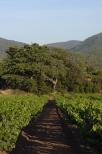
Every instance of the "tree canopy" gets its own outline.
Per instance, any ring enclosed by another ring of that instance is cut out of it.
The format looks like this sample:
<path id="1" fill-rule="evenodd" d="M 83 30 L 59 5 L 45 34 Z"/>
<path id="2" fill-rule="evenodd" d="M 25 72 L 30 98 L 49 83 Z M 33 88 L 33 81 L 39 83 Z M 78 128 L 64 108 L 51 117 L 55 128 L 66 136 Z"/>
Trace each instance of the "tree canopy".
<path id="1" fill-rule="evenodd" d="M 75 92 L 84 91 L 88 91 L 90 86 L 91 86 L 91 91 L 95 91 L 96 82 L 94 82 L 94 80 L 99 82 L 99 80 L 98 79 L 101 74 L 97 74 L 98 78 L 97 78 L 95 74 L 93 76 L 91 73 L 92 79 L 90 82 L 87 78 L 88 74 L 90 74 L 90 69 L 86 67 L 84 63 L 82 61 L 76 53 L 76 55 L 62 49 L 53 48 L 49 48 L 45 46 L 40 46 L 37 44 L 33 44 L 31 45 L 26 45 L 23 47 L 10 47 L 7 51 L 7 56 L 3 62 L 2 63 L 2 70 L 1 77 L 4 83 L 5 87 L 17 89 L 21 89 L 29 92 L 33 92 L 38 94 L 42 93 L 46 93 L 50 92 L 54 90 L 61 91 L 77 91 Z M 100 83 L 98 83 L 98 89 L 101 89 L 102 87 L 99 87 Z M 100 82 L 102 82 L 101 78 Z"/>

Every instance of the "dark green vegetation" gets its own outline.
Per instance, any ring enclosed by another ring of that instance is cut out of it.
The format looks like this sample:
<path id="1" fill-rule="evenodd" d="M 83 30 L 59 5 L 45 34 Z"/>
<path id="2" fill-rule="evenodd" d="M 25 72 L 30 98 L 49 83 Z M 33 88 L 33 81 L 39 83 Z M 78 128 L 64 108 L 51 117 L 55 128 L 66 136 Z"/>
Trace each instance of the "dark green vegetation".
<path id="1" fill-rule="evenodd" d="M 101 150 L 102 142 L 102 95 L 100 94 L 67 94 L 63 96 L 58 96 L 56 97 L 57 103 L 58 107 L 59 106 L 72 122 L 73 123 L 77 125 L 80 130 L 82 136 L 85 144 L 88 145 L 90 145 L 97 149 L 99 151 Z"/>
<path id="2" fill-rule="evenodd" d="M 24 46 L 24 43 L 19 42 L 11 40 L 7 40 L 7 39 L 0 38 L 0 58 L 5 56 L 5 52 L 9 47 L 20 46 Z"/>
<path id="3" fill-rule="evenodd" d="M 41 112 L 45 103 L 47 103 L 47 96 L 41 96 L 39 97 L 34 95 L 30 96 L 32 95 L 28 96 L 9 96 L 3 97 L 5 96 L 0 96 L 0 151 L 4 151 L 2 150 L 8 151 L 12 150 L 15 146 L 16 141 L 22 128 L 28 125 L 31 119 L 34 118 L 36 119 L 39 112 Z"/>
<path id="4" fill-rule="evenodd" d="M 74 92 L 101 92 L 102 88 L 102 72 L 96 69 L 86 65 L 83 61 L 83 60 L 78 54 L 74 54 L 63 49 L 49 48 L 45 46 L 40 46 L 37 44 L 33 44 L 31 45 L 26 45 L 23 47 L 12 47 L 7 50 L 7 55 L 5 59 L 1 61 L 0 74 L 1 74 L 0 83 L 1 88 L 6 88 L 19 89 L 24 90 L 28 92 L 33 92 L 38 94 L 49 93 L 55 90 L 63 92 L 67 91 Z"/>

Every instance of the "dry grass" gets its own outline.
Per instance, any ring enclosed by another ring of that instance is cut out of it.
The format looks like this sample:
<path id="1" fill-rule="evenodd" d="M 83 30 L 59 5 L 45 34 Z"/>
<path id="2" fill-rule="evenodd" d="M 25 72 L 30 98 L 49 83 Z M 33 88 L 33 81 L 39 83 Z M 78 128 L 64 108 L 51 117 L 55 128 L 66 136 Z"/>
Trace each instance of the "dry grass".
<path id="1" fill-rule="evenodd" d="M 9 154 L 4 151 L 0 151 L 0 154 Z"/>
<path id="2" fill-rule="evenodd" d="M 17 95 L 32 95 L 32 93 L 28 93 L 24 91 L 22 91 L 18 89 L 6 89 L 4 90 L 0 90 L 0 95 L 3 96 Z"/>

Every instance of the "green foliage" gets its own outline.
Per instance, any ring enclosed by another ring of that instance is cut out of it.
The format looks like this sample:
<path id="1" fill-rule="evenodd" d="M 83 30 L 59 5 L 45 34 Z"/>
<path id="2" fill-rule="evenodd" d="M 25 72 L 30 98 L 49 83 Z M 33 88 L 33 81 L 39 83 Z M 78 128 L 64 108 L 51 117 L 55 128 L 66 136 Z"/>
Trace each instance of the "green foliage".
<path id="1" fill-rule="evenodd" d="M 64 96 L 56 96 L 57 104 L 70 118 L 71 119 L 75 122 L 80 129 L 82 133 L 84 139 L 88 144 L 88 142 L 92 145 L 97 146 L 99 147 L 102 143 L 102 95 L 100 94 L 72 94 L 68 94 Z"/>
<path id="2" fill-rule="evenodd" d="M 7 57 L 4 62 L 3 65 L 3 72 L 2 77 L 5 81 L 7 87 L 15 89 L 20 89 L 39 94 L 52 92 L 54 87 L 59 91 L 65 90 L 74 91 L 80 91 L 80 88 L 78 88 L 82 85 L 83 79 L 84 66 L 82 63 L 77 57 L 70 53 L 62 49 L 55 49 L 57 48 L 50 49 L 45 46 L 40 46 L 37 44 L 33 44 L 31 45 L 25 45 L 24 47 L 18 48 L 12 47 L 7 50 Z M 57 85 L 55 87 L 54 84 L 54 80 L 58 81 Z"/>
<path id="3" fill-rule="evenodd" d="M 5 55 L 5 52 L 9 47 L 21 46 L 24 46 L 24 43 L 19 42 L 5 39 L 1 38 L 0 39 L 0 59 L 5 57 L 6 53 Z"/>
<path id="4" fill-rule="evenodd" d="M 32 118 L 35 117 L 36 119 L 37 114 L 42 111 L 44 104 L 47 103 L 47 97 L 45 96 L 40 96 L 40 97 L 32 95 L 33 96 L 9 96 L 3 97 L 5 96 L 0 96 L 0 151 L 3 150 L 7 151 L 12 150 L 15 146 L 16 141 L 20 132 L 23 127 L 27 126 Z"/>
<path id="5" fill-rule="evenodd" d="M 12 74 L 8 74 L 8 75 L 3 76 L 3 79 L 5 79 L 5 81 L 9 88 L 13 87 L 11 88 L 15 89 L 19 89 L 24 90 L 28 92 L 35 92 L 36 94 L 37 90 L 36 88 L 37 84 L 36 81 L 34 79 L 30 79 L 26 77 L 21 76 Z"/>
<path id="6" fill-rule="evenodd" d="M 90 67 L 86 67 L 84 63 L 82 61 L 76 53 L 76 55 L 62 49 L 50 48 L 49 48 L 45 46 L 40 46 L 37 44 L 34 44 L 30 45 L 26 45 L 23 47 L 10 47 L 7 51 L 7 55 L 6 59 L 2 61 L 0 69 L 2 70 L 1 77 L 1 85 L 5 84 L 3 88 L 9 88 L 25 90 L 25 91 L 32 92 L 39 94 L 48 93 L 52 92 L 53 90 L 62 91 L 84 92 L 101 92 L 102 88 L 102 74 L 94 69 Z M 89 82 L 89 78 L 91 79 Z"/>

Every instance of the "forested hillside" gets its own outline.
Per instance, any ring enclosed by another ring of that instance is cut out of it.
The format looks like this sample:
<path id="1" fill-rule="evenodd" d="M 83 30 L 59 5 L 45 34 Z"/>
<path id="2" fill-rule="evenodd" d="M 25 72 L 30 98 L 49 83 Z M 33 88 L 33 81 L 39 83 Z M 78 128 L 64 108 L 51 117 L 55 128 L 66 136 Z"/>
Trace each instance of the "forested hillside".
<path id="1" fill-rule="evenodd" d="M 83 42 L 75 40 L 71 40 L 71 41 L 64 42 L 60 42 L 49 44 L 46 46 L 59 48 L 67 49 L 71 49 L 81 44 Z"/>
<path id="2" fill-rule="evenodd" d="M 90 52 L 97 49 L 102 49 L 102 33 L 101 33 L 94 35 L 90 37 L 89 37 L 82 42 L 81 44 L 77 45 L 75 46 L 77 47 L 72 48 L 72 51 L 88 52 Z"/>
<path id="3" fill-rule="evenodd" d="M 83 52 L 90 52 L 96 49 L 102 49 L 102 33 L 98 33 L 100 34 L 97 34 L 87 38 L 83 41 L 74 40 L 65 42 L 58 42 L 56 43 L 48 44 L 48 46 L 53 47 L 62 48 L 66 49 L 70 49 L 71 51 L 75 51 L 80 52 L 78 51 Z"/>
<path id="4" fill-rule="evenodd" d="M 83 41 L 71 41 L 63 42 L 48 44 L 49 47 L 56 47 L 60 48 L 67 49 L 75 53 L 76 51 L 76 53 L 80 53 L 84 58 L 87 65 L 94 68 L 98 70 L 102 70 L 102 59 L 101 61 L 102 57 L 102 33 L 101 33 L 94 35 L 88 38 Z"/>
<path id="5" fill-rule="evenodd" d="M 87 66 L 92 67 L 96 70 L 102 71 L 102 49 L 94 49 L 94 50 L 88 53 L 80 53 L 85 59 L 85 61 L 87 65 Z"/>

